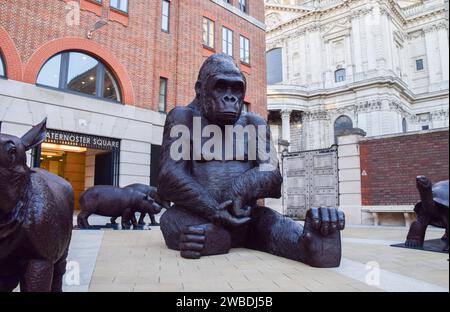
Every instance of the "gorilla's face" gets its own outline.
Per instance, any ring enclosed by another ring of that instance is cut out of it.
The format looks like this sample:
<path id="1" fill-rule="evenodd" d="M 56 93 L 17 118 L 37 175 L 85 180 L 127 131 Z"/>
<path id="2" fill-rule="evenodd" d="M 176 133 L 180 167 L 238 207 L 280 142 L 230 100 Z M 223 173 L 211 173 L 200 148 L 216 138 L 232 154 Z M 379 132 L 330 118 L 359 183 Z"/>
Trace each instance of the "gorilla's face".
<path id="1" fill-rule="evenodd" d="M 245 93 L 245 83 L 241 74 L 234 72 L 232 73 L 215 75 L 211 80 L 207 82 L 205 93 L 204 112 L 208 120 L 213 123 L 219 125 L 234 125 L 241 115 Z"/>

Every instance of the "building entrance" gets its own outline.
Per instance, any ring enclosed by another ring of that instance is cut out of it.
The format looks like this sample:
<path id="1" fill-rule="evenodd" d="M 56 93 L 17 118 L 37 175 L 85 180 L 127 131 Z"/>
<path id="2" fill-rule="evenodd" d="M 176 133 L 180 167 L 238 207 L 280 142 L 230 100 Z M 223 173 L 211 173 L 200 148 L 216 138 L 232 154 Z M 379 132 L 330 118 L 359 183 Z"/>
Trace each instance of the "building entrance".
<path id="1" fill-rule="evenodd" d="M 119 140 L 53 130 L 48 130 L 46 140 L 39 148 L 34 151 L 33 156 L 34 166 L 42 168 L 64 178 L 72 185 L 75 195 L 75 208 L 79 210 L 79 197 L 84 190 L 95 185 L 118 185 L 119 181 L 119 164 L 120 142 Z"/>

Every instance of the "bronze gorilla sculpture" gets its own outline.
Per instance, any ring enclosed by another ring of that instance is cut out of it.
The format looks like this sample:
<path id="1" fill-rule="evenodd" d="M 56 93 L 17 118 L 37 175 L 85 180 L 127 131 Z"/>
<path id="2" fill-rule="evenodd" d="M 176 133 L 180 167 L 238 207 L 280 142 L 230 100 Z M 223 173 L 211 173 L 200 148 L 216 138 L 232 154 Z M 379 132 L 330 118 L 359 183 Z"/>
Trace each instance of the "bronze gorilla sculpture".
<path id="1" fill-rule="evenodd" d="M 42 143 L 46 137 L 46 120 L 34 127 L 20 139 L 14 136 L 0 134 L 0 292 L 11 292 L 20 284 L 21 291 L 28 292 L 46 292 L 51 291 L 62 292 L 62 280 L 66 270 L 66 259 L 72 232 L 74 199 L 74 195 L 71 185 L 63 179 L 44 170 L 28 168 L 26 164 L 26 151 Z"/>
<path id="2" fill-rule="evenodd" d="M 159 220 L 166 244 L 171 249 L 181 251 L 181 257 L 197 259 L 203 256 L 226 254 L 231 248 L 246 247 L 303 262 L 315 267 L 335 267 L 340 265 L 341 255 L 341 243 L 340 232 L 345 226 L 344 214 L 334 208 L 316 208 L 308 211 L 305 227 L 270 209 L 257 204 L 257 199 L 281 197 L 282 180 L 276 156 L 265 157 L 269 150 L 273 151 L 269 127 L 264 119 L 255 114 L 242 112 L 246 89 L 246 79 L 229 56 L 216 54 L 208 58 L 202 66 L 195 88 L 197 96 L 189 106 L 175 108 L 167 116 L 163 137 L 158 192 L 161 199 L 175 203 Z M 246 127 L 248 133 L 239 139 L 234 135 L 216 140 L 217 144 L 206 143 L 205 137 L 200 138 L 200 153 L 197 140 L 199 133 L 217 133 L 229 130 L 230 126 L 235 129 Z M 251 131 L 252 127 L 258 128 L 258 136 Z M 252 150 L 257 144 L 258 148 L 257 156 Z M 223 154 L 230 150 L 232 154 L 231 158 Z M 216 156 L 212 157 L 207 152 L 212 152 Z"/>

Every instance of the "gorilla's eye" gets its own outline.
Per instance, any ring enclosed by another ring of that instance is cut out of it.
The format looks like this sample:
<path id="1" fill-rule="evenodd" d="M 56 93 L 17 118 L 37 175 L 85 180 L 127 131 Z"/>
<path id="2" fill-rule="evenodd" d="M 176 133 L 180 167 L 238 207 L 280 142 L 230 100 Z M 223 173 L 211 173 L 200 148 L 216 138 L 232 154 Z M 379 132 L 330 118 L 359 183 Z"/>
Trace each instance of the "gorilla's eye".
<path id="1" fill-rule="evenodd" d="M 228 86 L 226 82 L 222 80 L 220 80 L 216 83 L 215 87 L 216 91 L 223 92 L 225 92 L 228 88 Z"/>

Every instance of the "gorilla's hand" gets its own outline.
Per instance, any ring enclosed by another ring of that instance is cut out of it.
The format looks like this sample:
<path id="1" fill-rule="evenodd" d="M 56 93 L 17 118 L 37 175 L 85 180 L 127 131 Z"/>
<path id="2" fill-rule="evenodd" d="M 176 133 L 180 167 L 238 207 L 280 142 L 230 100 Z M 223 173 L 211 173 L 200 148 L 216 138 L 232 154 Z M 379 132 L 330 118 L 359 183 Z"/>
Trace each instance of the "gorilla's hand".
<path id="1" fill-rule="evenodd" d="M 233 187 L 231 187 L 226 197 L 233 201 L 232 206 L 230 210 L 230 212 L 234 217 L 241 218 L 249 217 L 250 216 L 252 211 L 252 207 L 246 203 L 248 203 L 247 197 L 243 193 L 242 195 L 242 190 L 238 191 Z"/>
<path id="2" fill-rule="evenodd" d="M 327 268 L 332 267 L 336 267 L 340 265 L 341 257 L 341 238 L 340 231 L 345 228 L 345 216 L 343 212 L 333 208 L 313 208 L 307 212 L 304 230 L 303 234 L 300 240 L 303 256 L 303 262 L 315 267 Z"/>
<path id="3" fill-rule="evenodd" d="M 230 200 L 221 204 L 215 214 L 213 218 L 213 222 L 226 227 L 238 227 L 244 225 L 248 222 L 250 221 L 250 217 L 246 216 L 241 217 L 234 214 L 234 207 L 236 207 L 235 202 L 234 202 Z M 230 208 L 233 209 L 233 213 L 232 215 L 229 211 Z"/>

